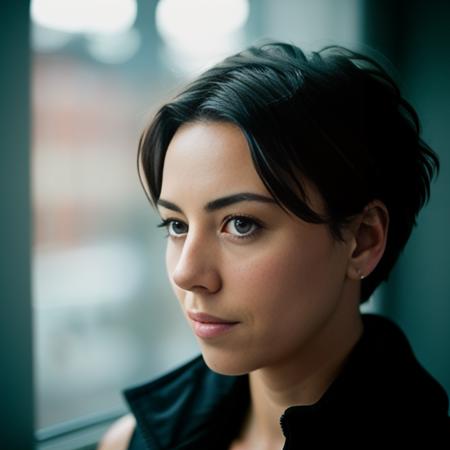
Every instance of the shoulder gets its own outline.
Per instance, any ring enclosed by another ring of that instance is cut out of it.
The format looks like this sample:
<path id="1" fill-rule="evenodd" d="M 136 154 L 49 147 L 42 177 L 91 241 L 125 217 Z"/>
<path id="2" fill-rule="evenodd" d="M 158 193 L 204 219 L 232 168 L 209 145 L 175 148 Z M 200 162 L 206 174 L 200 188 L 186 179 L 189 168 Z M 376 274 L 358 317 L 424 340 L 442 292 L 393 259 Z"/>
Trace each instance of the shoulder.
<path id="1" fill-rule="evenodd" d="M 97 450 L 127 450 L 131 437 L 136 426 L 136 422 L 134 417 L 132 414 L 128 414 L 115 421 L 103 436 L 98 445 Z"/>

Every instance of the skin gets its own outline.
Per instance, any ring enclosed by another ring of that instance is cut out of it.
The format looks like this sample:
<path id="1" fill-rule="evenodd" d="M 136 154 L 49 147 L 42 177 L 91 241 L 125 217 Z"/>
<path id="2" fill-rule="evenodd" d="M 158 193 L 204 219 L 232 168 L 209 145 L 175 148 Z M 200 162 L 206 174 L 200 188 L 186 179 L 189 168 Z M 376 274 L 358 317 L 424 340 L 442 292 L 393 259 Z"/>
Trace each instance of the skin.
<path id="1" fill-rule="evenodd" d="M 294 404 L 310 404 L 317 401 L 336 376 L 346 357 L 363 332 L 359 308 L 360 276 L 371 272 L 383 254 L 388 224 L 387 210 L 381 202 L 372 202 L 344 231 L 345 242 L 333 240 L 327 225 L 307 223 L 283 210 L 274 202 L 242 201 L 208 212 L 203 207 L 215 199 L 243 192 L 257 194 L 273 200 L 254 168 L 246 140 L 240 129 L 231 123 L 196 122 L 182 125 L 170 142 L 165 159 L 160 200 L 158 210 L 169 232 L 166 256 L 167 271 L 171 284 L 189 323 L 188 311 L 205 313 L 238 323 L 224 334 L 211 338 L 198 338 L 205 362 L 214 371 L 229 375 L 249 373 L 251 403 L 241 434 L 232 445 L 233 449 L 282 448 L 284 440 L 278 420 L 286 408 Z M 321 196 L 311 183 L 305 182 L 310 204 L 317 212 L 324 212 L 324 205 Z M 230 220 L 230 215 L 242 217 Z"/>

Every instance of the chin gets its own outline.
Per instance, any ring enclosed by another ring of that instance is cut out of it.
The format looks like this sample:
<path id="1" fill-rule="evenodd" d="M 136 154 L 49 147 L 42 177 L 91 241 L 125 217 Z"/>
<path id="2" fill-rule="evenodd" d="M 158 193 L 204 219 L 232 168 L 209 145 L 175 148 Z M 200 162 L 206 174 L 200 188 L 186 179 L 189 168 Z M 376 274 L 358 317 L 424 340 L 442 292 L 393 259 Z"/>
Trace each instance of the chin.
<path id="1" fill-rule="evenodd" d="M 244 375 L 258 368 L 253 364 L 251 364 L 251 359 L 240 353 L 235 352 L 229 353 L 214 349 L 208 349 L 202 348 L 202 356 L 207 366 L 213 371 L 222 375 L 235 376 Z"/>

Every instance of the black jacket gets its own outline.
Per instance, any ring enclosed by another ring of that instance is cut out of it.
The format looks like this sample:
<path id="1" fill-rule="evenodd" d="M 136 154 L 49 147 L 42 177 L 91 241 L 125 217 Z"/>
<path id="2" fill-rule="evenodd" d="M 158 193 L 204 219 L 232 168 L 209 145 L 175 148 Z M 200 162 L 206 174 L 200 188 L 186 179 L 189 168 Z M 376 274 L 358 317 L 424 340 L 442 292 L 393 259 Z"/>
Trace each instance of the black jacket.
<path id="1" fill-rule="evenodd" d="M 450 449 L 450 420 L 448 416 L 448 398 L 444 390 L 417 361 L 405 336 L 395 324 L 380 316 L 363 314 L 364 330 L 363 335 L 351 352 L 341 372 L 319 401 L 315 405 L 289 407 L 279 420 L 286 440 L 283 449 L 358 448 L 403 448 Z M 212 372 L 200 356 L 181 367 L 147 384 L 125 391 L 125 397 L 137 421 L 137 427 L 130 443 L 130 450 L 226 450 L 237 435 L 249 403 L 248 376 L 225 376 Z"/>

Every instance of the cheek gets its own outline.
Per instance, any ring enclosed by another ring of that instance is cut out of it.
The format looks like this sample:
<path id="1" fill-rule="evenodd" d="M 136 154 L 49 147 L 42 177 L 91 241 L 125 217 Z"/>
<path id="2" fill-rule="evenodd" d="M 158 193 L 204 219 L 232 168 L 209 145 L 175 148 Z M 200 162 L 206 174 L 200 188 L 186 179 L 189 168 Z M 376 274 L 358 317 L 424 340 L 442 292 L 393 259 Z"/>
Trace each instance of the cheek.
<path id="1" fill-rule="evenodd" d="M 323 232 L 319 232 L 306 239 L 302 238 L 285 240 L 281 240 L 248 260 L 234 267 L 230 277 L 234 281 L 235 289 L 241 291 L 234 294 L 236 298 L 246 297 L 246 306 L 256 314 L 260 319 L 273 321 L 273 317 L 282 316 L 289 318 L 334 301 L 343 277 L 339 253 L 335 251 L 332 240 Z"/>
<path id="2" fill-rule="evenodd" d="M 290 289 L 291 286 L 301 285 L 303 286 L 311 284 L 318 276 L 321 268 L 322 262 L 326 260 L 323 255 L 321 249 L 316 246 L 314 250 L 304 243 L 295 243 L 295 241 L 277 243 L 272 248 L 268 248 L 250 260 L 244 269 L 240 271 L 242 279 L 246 279 L 251 283 L 262 288 Z"/>
<path id="3" fill-rule="evenodd" d="M 182 300 L 184 291 L 175 284 L 173 280 L 173 274 L 175 270 L 178 260 L 180 251 L 175 247 L 177 246 L 171 245 L 168 241 L 165 254 L 166 272 L 173 291 L 178 299 Z"/>

